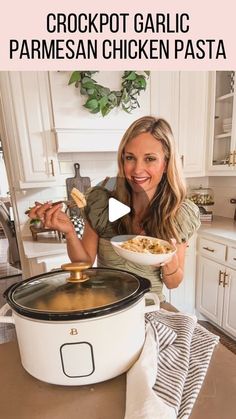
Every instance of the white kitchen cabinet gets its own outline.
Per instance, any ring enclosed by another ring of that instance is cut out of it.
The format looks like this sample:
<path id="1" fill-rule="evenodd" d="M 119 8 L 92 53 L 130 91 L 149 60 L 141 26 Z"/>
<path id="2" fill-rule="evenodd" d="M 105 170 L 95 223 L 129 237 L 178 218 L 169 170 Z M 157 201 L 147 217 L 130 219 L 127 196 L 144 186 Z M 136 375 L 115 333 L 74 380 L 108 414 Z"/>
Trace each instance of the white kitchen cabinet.
<path id="1" fill-rule="evenodd" d="M 236 337 L 236 270 L 235 270 L 228 268 L 226 269 L 225 278 L 225 286 L 224 305 L 223 318 L 222 325 L 223 329 L 230 333 L 232 335 Z"/>
<path id="2" fill-rule="evenodd" d="M 184 268 L 184 277 L 182 282 L 177 288 L 169 290 L 165 287 L 164 290 L 164 295 L 166 296 L 166 300 L 169 302 L 180 311 L 192 314 L 194 314 L 195 310 L 195 287 L 196 265 L 196 233 L 189 241 L 186 251 L 185 263 Z"/>
<path id="3" fill-rule="evenodd" d="M 216 72 L 211 72 L 209 79 L 209 124 L 209 139 L 210 141 L 208 153 L 207 166 L 208 174 L 212 176 L 223 175 L 233 176 L 236 175 L 236 95 L 234 83 L 235 73 L 234 71 L 218 71 Z"/>
<path id="4" fill-rule="evenodd" d="M 2 141 L 5 153 L 10 164 L 10 168 L 13 185 L 16 189 L 21 189 L 52 186 L 56 184 L 58 170 L 58 166 L 54 134 L 51 129 L 53 125 L 52 120 L 50 94 L 48 76 L 48 72 L 1 72 L 0 77 L 1 105 Z"/>
<path id="5" fill-rule="evenodd" d="M 218 325 L 221 325 L 222 321 L 223 305 L 224 290 L 222 284 L 224 274 L 225 270 L 223 265 L 211 260 L 204 257 L 199 257 L 198 264 L 197 291 L 197 309 L 204 315 Z"/>
<path id="6" fill-rule="evenodd" d="M 65 240 L 59 241 L 55 237 L 49 236 L 45 236 L 43 239 L 33 240 L 32 237 L 25 237 L 23 240 L 24 262 L 23 272 L 24 274 L 24 279 L 47 272 L 51 271 L 53 269 L 59 269 L 62 264 L 69 262 L 69 258 L 67 252 L 67 246 Z"/>
<path id="7" fill-rule="evenodd" d="M 172 129 L 175 141 L 178 145 L 179 118 L 179 106 L 180 72 L 176 71 L 172 72 L 168 71 L 151 71 L 151 95 L 150 99 L 151 103 L 151 114 L 157 117 L 165 118 L 169 123 Z"/>
<path id="8" fill-rule="evenodd" d="M 207 108 L 208 77 L 208 73 L 203 71 L 199 72 L 180 72 L 179 106 L 179 118 L 178 141 L 178 148 L 182 163 L 185 176 L 190 177 L 196 177 L 205 175 L 205 151 L 207 139 Z"/>
<path id="9" fill-rule="evenodd" d="M 205 175 L 205 152 L 207 137 L 207 125 L 208 89 L 208 72 L 151 72 L 151 113 L 164 118 L 170 123 L 181 159 L 184 173 L 188 177 L 196 177 Z"/>
<path id="10" fill-rule="evenodd" d="M 236 338 L 236 269 L 236 257 L 235 260 L 230 255 L 236 254 L 236 246 L 235 248 L 230 244 L 217 242 L 204 238 L 200 238 L 199 243 L 199 254 L 197 264 L 197 297 L 196 302 L 197 310 L 208 319 L 217 325 L 230 335 Z"/>
<path id="11" fill-rule="evenodd" d="M 59 254 L 47 256 L 40 256 L 28 259 L 27 260 L 27 265 L 24 270 L 24 279 L 49 272 L 56 269 L 61 269 L 61 265 L 70 262 L 70 260 L 66 252 L 62 254 Z"/>

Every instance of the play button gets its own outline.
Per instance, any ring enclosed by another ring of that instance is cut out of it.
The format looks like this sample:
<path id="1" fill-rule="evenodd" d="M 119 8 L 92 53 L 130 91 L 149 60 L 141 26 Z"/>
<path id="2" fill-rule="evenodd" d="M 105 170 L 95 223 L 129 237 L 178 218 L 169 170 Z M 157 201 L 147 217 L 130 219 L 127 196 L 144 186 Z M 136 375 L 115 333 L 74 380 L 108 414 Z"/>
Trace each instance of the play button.
<path id="1" fill-rule="evenodd" d="M 108 204 L 109 203 L 108 209 L 109 215 L 109 221 L 112 222 L 113 222 L 127 214 L 131 211 L 130 207 L 122 203 L 114 198 L 109 198 Z"/>

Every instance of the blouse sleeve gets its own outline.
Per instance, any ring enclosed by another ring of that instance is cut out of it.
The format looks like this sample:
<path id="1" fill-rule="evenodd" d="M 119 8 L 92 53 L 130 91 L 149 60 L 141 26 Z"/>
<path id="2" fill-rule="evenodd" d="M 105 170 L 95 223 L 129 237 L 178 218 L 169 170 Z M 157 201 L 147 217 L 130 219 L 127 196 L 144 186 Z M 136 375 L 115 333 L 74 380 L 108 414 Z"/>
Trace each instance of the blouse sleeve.
<path id="1" fill-rule="evenodd" d="M 176 219 L 176 228 L 179 238 L 179 242 L 187 242 L 194 233 L 200 226 L 200 215 L 199 208 L 191 201 L 187 199 L 186 199 L 182 204 L 177 214 Z"/>
<path id="2" fill-rule="evenodd" d="M 85 219 L 98 234 L 100 236 L 102 236 L 106 229 L 108 222 L 109 222 L 108 217 L 108 207 L 109 191 L 101 187 L 97 186 L 89 189 L 85 195 L 87 203 L 86 207 L 83 210 L 83 216 Z"/>

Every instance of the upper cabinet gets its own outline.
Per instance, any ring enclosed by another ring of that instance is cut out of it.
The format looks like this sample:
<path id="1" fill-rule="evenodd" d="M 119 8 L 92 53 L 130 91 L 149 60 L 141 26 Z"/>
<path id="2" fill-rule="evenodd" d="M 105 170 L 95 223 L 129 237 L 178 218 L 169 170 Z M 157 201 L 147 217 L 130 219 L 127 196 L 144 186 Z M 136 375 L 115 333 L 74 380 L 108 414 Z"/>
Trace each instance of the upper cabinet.
<path id="1" fill-rule="evenodd" d="M 180 72 L 179 110 L 178 146 L 184 172 L 187 177 L 196 177 L 205 175 L 205 152 L 207 140 L 207 113 L 208 72 Z"/>
<path id="2" fill-rule="evenodd" d="M 152 93 L 151 100 L 151 109 L 152 113 L 165 118 L 171 125 L 182 163 L 184 174 L 188 177 L 196 177 L 205 175 L 205 152 L 207 137 L 207 124 L 208 88 L 208 72 L 151 72 L 151 89 Z"/>
<path id="3" fill-rule="evenodd" d="M 48 76 L 48 72 L 1 72 L 0 77 L 1 105 L 1 112 L 2 140 L 5 152 L 10 163 L 10 169 L 13 186 L 17 189 L 23 189 L 37 187 L 45 187 L 52 186 L 56 183 L 58 170 L 58 166 L 54 134 L 52 131 L 52 119 L 50 93 Z"/>
<path id="4" fill-rule="evenodd" d="M 168 121 L 171 126 L 175 140 L 178 141 L 179 121 L 179 103 L 180 81 L 180 73 L 176 71 L 177 72 L 172 72 L 153 71 L 151 74 L 151 95 L 150 99 L 151 107 L 151 114 L 160 117 L 164 118 Z"/>
<path id="5" fill-rule="evenodd" d="M 234 83 L 235 77 L 235 71 L 218 71 L 216 72 L 210 72 L 210 79 L 209 88 L 210 96 L 210 116 L 209 137 L 210 141 L 208 159 L 208 175 L 236 175 L 236 96 Z"/>

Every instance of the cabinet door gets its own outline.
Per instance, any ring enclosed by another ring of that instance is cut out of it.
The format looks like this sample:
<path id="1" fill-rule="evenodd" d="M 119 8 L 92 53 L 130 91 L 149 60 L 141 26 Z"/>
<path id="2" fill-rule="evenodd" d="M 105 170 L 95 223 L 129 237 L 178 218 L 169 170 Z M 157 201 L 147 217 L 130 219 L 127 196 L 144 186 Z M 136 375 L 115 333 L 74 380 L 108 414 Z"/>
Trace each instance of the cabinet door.
<path id="1" fill-rule="evenodd" d="M 203 257 L 198 257 L 197 276 L 197 308 L 199 311 L 201 313 L 211 320 L 217 324 L 221 325 L 222 321 L 223 305 L 224 290 L 223 285 L 223 274 L 225 271 L 225 267 L 213 261 Z"/>
<path id="2" fill-rule="evenodd" d="M 60 269 L 62 264 L 66 263 L 70 263 L 70 259 L 66 253 L 61 254 L 53 255 L 32 258 L 28 259 L 26 259 L 26 265 L 24 271 L 24 279 L 28 278 L 48 272 L 52 271 L 50 270 Z"/>
<path id="3" fill-rule="evenodd" d="M 207 167 L 210 175 L 236 175 L 236 102 L 236 96 L 234 82 L 235 72 L 231 71 L 219 71 L 215 72 L 211 72 L 209 78 L 209 146 Z"/>
<path id="4" fill-rule="evenodd" d="M 45 186 L 50 186 L 56 181 L 57 163 L 54 136 L 51 129 L 52 125 L 51 117 L 49 84 L 47 72 L 9 72 L 1 75 L 2 107 L 6 138 L 2 139 L 8 144 L 14 184 L 14 186 L 22 188 Z"/>
<path id="5" fill-rule="evenodd" d="M 225 289 L 224 303 L 223 322 L 222 327 L 227 331 L 233 336 L 236 337 L 236 271 L 232 269 L 227 268 L 227 270 L 225 278 L 225 285 L 224 289 Z"/>
<path id="6" fill-rule="evenodd" d="M 151 114 L 165 119 L 168 121 L 171 126 L 173 132 L 174 138 L 178 146 L 179 115 L 179 86 L 180 72 L 176 71 L 175 72 L 165 71 L 152 71 L 150 76 L 151 84 L 150 88 L 151 92 L 150 98 L 151 104 Z"/>
<path id="7" fill-rule="evenodd" d="M 205 174 L 205 152 L 206 142 L 207 112 L 208 72 L 180 72 L 180 87 L 179 110 L 179 150 L 185 175 L 189 177 L 202 176 Z"/>
<path id="8" fill-rule="evenodd" d="M 194 314 L 195 308 L 195 286 L 196 264 L 196 234 L 189 240 L 189 246 L 186 250 L 186 254 L 184 270 L 184 276 L 183 280 L 179 286 L 175 289 L 171 289 L 169 293 L 170 293 L 170 303 L 174 306 L 180 311 L 189 313 Z"/>

